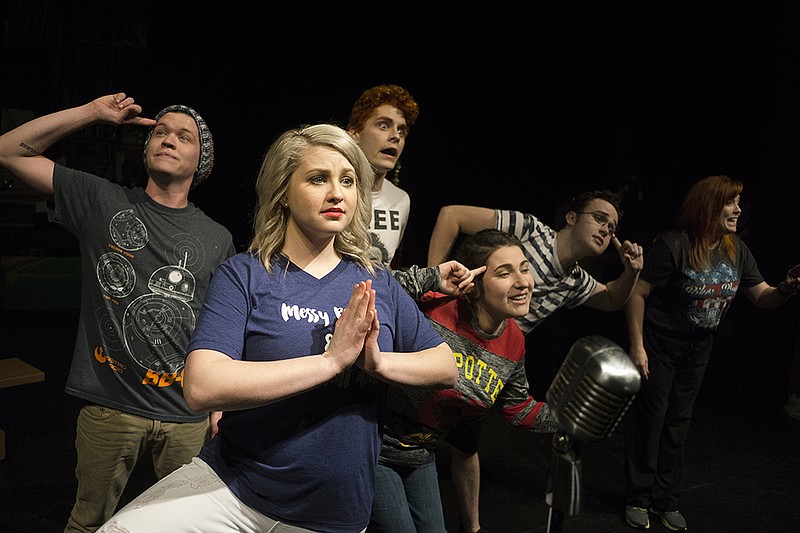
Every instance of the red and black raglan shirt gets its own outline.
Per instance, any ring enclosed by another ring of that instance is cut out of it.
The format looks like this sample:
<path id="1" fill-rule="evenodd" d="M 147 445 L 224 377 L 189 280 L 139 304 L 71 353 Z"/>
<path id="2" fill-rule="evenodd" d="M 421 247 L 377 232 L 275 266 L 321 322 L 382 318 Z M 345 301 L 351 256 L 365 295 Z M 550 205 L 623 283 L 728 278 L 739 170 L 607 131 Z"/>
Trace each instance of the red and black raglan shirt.
<path id="1" fill-rule="evenodd" d="M 430 322 L 452 349 L 459 374 L 456 388 L 440 389 L 408 388 L 390 388 L 381 456 L 381 463 L 408 466 L 418 466 L 426 462 L 435 451 L 437 444 L 461 417 L 480 417 L 494 405 L 498 405 L 505 420 L 514 425 L 537 432 L 555 432 L 556 426 L 548 406 L 530 397 L 524 362 L 525 340 L 517 324 L 512 319 L 507 319 L 497 335 L 490 335 L 480 330 L 472 319 L 471 310 L 465 301 L 434 292 L 427 292 L 418 304 Z"/>

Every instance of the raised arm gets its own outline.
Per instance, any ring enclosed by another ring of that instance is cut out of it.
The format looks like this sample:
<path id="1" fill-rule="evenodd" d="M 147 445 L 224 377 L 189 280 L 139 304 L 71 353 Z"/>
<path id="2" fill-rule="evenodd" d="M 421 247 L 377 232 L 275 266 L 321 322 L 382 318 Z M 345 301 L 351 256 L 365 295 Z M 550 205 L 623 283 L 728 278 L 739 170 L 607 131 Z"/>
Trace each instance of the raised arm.
<path id="1" fill-rule="evenodd" d="M 605 284 L 599 283 L 591 297 L 586 302 L 586 306 L 605 311 L 613 311 L 622 308 L 627 303 L 633 292 L 644 263 L 642 246 L 625 240 L 622 244 L 614 235 L 612 241 L 618 252 L 624 267 L 623 271 L 618 278 Z"/>
<path id="2" fill-rule="evenodd" d="M 57 112 L 34 119 L 0 136 L 0 165 L 36 191 L 46 195 L 53 195 L 53 161 L 41 155 L 50 147 L 63 138 L 95 123 L 126 124 L 149 126 L 156 124 L 154 120 L 139 117 L 142 108 L 123 93 L 120 93 L 99 98 L 87 104 Z"/>
<path id="3" fill-rule="evenodd" d="M 393 270 L 391 274 L 414 300 L 419 300 L 425 292 L 436 291 L 455 297 L 468 292 L 474 287 L 474 278 L 485 271 L 485 265 L 471 271 L 459 262 L 453 260 L 432 267 L 421 267 L 414 265 L 405 270 Z"/>
<path id="4" fill-rule="evenodd" d="M 391 274 L 399 283 L 403 288 L 415 301 L 420 299 L 425 292 L 434 291 L 439 291 L 441 284 L 441 278 L 439 269 L 435 266 L 429 267 L 420 267 L 416 265 L 412 265 L 408 269 L 402 270 L 392 270 Z"/>
<path id="5" fill-rule="evenodd" d="M 452 248 L 460 233 L 471 235 L 483 229 L 495 228 L 495 213 L 493 209 L 473 206 L 459 205 L 449 205 L 441 208 L 430 239 L 427 262 L 429 266 L 439 265 L 447 260 Z"/>

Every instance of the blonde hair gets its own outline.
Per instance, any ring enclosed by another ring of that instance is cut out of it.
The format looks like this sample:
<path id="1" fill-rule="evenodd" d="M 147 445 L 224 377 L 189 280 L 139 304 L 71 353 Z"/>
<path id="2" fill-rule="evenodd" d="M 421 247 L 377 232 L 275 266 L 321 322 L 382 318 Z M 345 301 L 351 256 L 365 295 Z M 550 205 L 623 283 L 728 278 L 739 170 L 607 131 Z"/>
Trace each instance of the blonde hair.
<path id="1" fill-rule="evenodd" d="M 370 243 L 368 229 L 371 218 L 371 191 L 374 175 L 372 168 L 362 151 L 346 131 L 337 126 L 328 124 L 308 125 L 284 132 L 270 147 L 264 158 L 256 180 L 257 205 L 254 220 L 254 236 L 247 251 L 256 253 L 269 273 L 273 272 L 272 263 L 284 245 L 289 212 L 280 204 L 287 191 L 291 176 L 299 166 L 307 149 L 312 146 L 324 146 L 332 148 L 344 156 L 355 170 L 358 200 L 355 213 L 349 225 L 334 238 L 334 249 L 340 254 L 351 258 L 373 274 L 375 266 L 367 254 Z"/>

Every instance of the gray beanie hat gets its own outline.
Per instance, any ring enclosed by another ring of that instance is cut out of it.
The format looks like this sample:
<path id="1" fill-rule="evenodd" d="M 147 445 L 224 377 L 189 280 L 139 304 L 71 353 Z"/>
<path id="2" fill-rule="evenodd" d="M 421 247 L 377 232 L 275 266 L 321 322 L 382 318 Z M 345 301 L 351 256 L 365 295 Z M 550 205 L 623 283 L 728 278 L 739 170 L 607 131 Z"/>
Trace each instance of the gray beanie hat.
<path id="1" fill-rule="evenodd" d="M 172 105 L 163 109 L 156 115 L 155 120 L 157 121 L 166 114 L 170 112 L 179 112 L 190 116 L 195 120 L 199 134 L 200 149 L 199 162 L 191 186 L 192 189 L 207 179 L 211 172 L 214 161 L 214 152 L 213 139 L 210 130 L 202 117 L 193 109 L 187 106 L 181 105 Z M 147 169 L 147 150 L 154 128 L 151 128 L 145 140 L 144 151 L 144 158 L 145 166 Z"/>

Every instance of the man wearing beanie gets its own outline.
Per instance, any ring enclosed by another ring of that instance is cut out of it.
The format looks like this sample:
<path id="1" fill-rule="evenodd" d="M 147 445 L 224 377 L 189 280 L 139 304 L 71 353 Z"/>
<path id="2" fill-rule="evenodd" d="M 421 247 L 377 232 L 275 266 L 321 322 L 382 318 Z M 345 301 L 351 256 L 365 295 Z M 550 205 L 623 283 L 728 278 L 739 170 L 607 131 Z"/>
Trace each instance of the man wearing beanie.
<path id="1" fill-rule="evenodd" d="M 157 476 L 161 478 L 194 458 L 210 434 L 209 414 L 190 412 L 183 399 L 182 382 L 185 350 L 211 277 L 218 264 L 235 253 L 231 234 L 188 201 L 189 190 L 209 177 L 214 159 L 212 135 L 201 115 L 189 107 L 177 105 L 162 110 L 154 120 L 140 117 L 141 107 L 123 93 L 101 97 L 87 104 L 40 117 L 0 136 L 0 164 L 23 182 L 55 203 L 50 218 L 78 237 L 82 260 L 81 308 L 76 343 L 65 391 L 85 401 L 77 420 L 76 439 L 78 487 L 76 501 L 65 531 L 93 532 L 112 516 L 138 458 L 149 452 Z M 62 138 L 97 123 L 152 127 L 145 142 L 144 159 L 148 177 L 145 188 L 126 188 L 101 177 L 61 166 L 41 154 Z"/>

